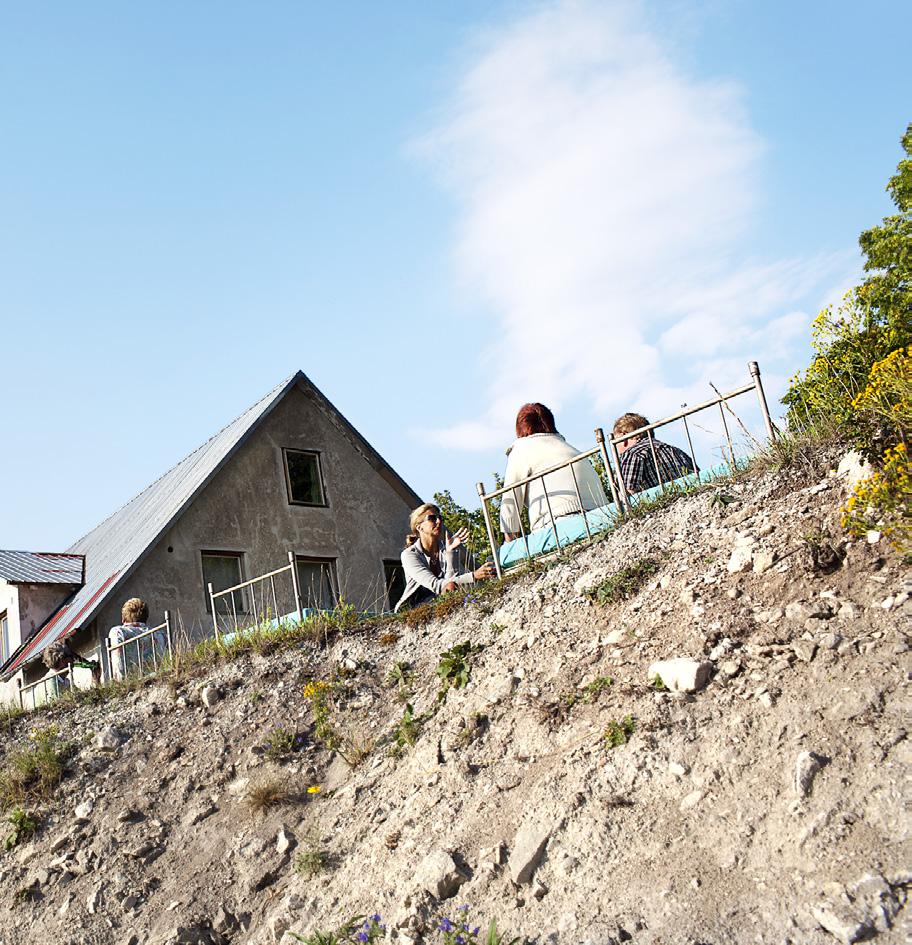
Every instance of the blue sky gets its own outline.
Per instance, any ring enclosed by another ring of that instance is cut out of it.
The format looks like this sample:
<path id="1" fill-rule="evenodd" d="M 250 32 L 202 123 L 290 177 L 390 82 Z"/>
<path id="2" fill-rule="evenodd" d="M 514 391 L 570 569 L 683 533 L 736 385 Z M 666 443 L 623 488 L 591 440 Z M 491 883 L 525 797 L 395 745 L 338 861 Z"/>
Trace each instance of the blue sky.
<path id="1" fill-rule="evenodd" d="M 741 384 L 748 358 L 759 360 L 772 396 L 807 359 L 809 319 L 859 275 L 858 234 L 892 209 L 883 189 L 900 156 L 899 138 L 912 115 L 907 49 L 912 9 L 906 2 L 500 3 L 85 3 L 0 3 L 0 347 L 3 367 L 0 547 L 45 550 L 63 549 L 295 370 L 301 368 L 422 495 L 446 488 L 471 503 L 475 481 L 503 468 L 516 408 L 527 399 L 549 402 L 567 438 L 581 449 L 591 445 L 592 429 L 632 406 L 657 415 L 708 395 L 707 383 Z"/>

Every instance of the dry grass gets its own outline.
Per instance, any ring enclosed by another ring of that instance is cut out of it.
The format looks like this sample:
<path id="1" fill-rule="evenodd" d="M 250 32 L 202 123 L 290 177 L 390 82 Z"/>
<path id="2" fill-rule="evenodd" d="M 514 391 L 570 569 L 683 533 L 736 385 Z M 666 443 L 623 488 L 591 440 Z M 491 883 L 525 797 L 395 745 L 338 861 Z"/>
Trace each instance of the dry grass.
<path id="1" fill-rule="evenodd" d="M 284 779 L 276 778 L 262 780 L 249 787 L 246 797 L 247 805 L 254 814 L 264 812 L 275 806 L 284 804 L 291 800 L 292 795 Z"/>
<path id="2" fill-rule="evenodd" d="M 11 754 L 0 772 L 0 808 L 5 810 L 13 807 L 51 800 L 64 774 L 66 760 L 70 751 L 70 745 L 59 738 L 56 728 L 50 727 L 33 734 L 32 744 Z"/>

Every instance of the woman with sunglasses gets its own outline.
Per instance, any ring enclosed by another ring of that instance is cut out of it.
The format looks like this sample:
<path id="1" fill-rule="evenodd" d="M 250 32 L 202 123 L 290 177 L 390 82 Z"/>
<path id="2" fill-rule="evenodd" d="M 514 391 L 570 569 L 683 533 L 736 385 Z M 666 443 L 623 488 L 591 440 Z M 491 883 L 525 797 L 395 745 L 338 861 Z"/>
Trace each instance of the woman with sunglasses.
<path id="1" fill-rule="evenodd" d="M 409 522 L 410 531 L 406 538 L 406 547 L 401 556 L 406 582 L 404 593 L 395 608 L 395 612 L 422 604 L 436 596 L 456 589 L 457 585 L 465 585 L 494 576 L 495 571 L 492 563 L 485 563 L 473 572 L 458 573 L 457 550 L 468 539 L 468 529 L 462 528 L 452 536 L 444 532 L 440 508 L 430 503 L 424 503 L 411 513 Z"/>

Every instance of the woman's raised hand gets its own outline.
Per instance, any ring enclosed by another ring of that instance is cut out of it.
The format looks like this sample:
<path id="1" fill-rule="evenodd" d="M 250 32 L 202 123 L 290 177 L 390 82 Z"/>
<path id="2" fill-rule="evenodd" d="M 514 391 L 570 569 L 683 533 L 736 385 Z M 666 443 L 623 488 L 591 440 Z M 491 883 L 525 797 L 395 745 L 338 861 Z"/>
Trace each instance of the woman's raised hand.
<path id="1" fill-rule="evenodd" d="M 451 535 L 447 533 L 445 545 L 447 551 L 451 551 L 455 550 L 463 544 L 467 540 L 469 533 L 467 527 L 462 527 L 455 534 Z"/>

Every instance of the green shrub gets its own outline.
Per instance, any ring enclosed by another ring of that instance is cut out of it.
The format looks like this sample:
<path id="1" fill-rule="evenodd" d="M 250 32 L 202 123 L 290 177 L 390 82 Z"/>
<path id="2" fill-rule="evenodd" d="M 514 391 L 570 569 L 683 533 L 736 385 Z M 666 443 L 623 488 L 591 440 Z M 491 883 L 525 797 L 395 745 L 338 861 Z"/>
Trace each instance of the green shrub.
<path id="1" fill-rule="evenodd" d="M 603 735 L 603 739 L 608 750 L 621 746 L 627 743 L 630 737 L 635 731 L 635 722 L 631 714 L 618 721 L 613 720 L 609 722 Z"/>
<path id="2" fill-rule="evenodd" d="M 467 685 L 470 679 L 472 658 L 480 651 L 481 647 L 466 640 L 441 654 L 437 669 L 437 674 L 441 680 L 441 695 L 445 695 L 446 690 L 451 687 L 459 689 Z"/>
<path id="3" fill-rule="evenodd" d="M 11 850 L 20 842 L 29 838 L 36 832 L 38 825 L 38 820 L 20 807 L 14 807 L 7 818 L 12 828 L 5 841 L 5 850 Z"/>

